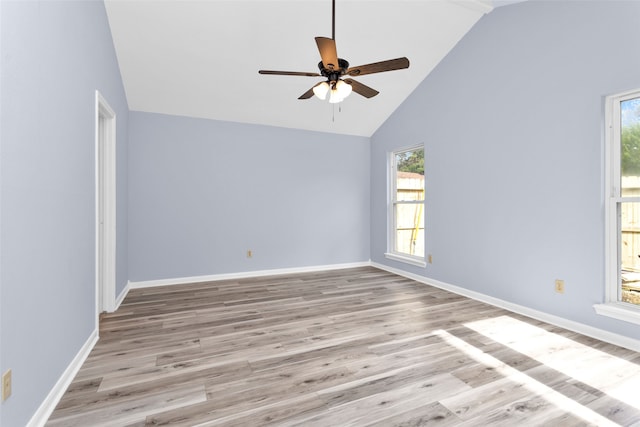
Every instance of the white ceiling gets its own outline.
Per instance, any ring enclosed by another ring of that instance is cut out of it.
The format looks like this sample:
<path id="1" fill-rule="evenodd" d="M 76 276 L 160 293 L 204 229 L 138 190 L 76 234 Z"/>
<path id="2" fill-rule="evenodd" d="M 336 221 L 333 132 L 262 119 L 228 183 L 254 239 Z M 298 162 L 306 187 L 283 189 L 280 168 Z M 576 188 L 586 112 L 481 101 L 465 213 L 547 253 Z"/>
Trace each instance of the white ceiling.
<path id="1" fill-rule="evenodd" d="M 482 16 L 492 10 L 491 0 L 336 0 L 336 39 L 338 55 L 354 66 L 405 56 L 411 61 L 409 69 L 363 76 L 356 79 L 381 92 L 378 96 L 368 99 L 354 93 L 340 104 L 334 105 L 316 98 L 301 100 L 296 99 L 323 78 L 311 77 L 258 75 L 258 69 L 318 72 L 319 55 L 314 36 L 331 37 L 331 0 L 301 0 L 292 1 L 148 0 L 105 0 L 106 8 L 129 106 L 132 110 L 363 136 L 371 136 L 438 63 Z"/>

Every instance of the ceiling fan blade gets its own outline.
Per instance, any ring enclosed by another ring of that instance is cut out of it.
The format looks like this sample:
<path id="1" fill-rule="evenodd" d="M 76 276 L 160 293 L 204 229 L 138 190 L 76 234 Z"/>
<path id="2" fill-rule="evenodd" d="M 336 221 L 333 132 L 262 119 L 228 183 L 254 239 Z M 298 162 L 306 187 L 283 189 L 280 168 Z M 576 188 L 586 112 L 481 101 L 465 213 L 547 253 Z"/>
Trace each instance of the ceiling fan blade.
<path id="1" fill-rule="evenodd" d="M 302 100 L 311 98 L 314 95 L 313 88 L 315 88 L 316 85 L 315 85 L 297 99 Z"/>
<path id="2" fill-rule="evenodd" d="M 340 69 L 338 59 L 336 45 L 335 40 L 329 38 L 323 37 L 315 37 L 316 42 L 321 56 L 324 68 L 331 70 L 336 70 L 336 71 Z"/>
<path id="3" fill-rule="evenodd" d="M 284 71 L 262 70 L 258 70 L 259 74 L 270 75 L 278 75 L 299 76 L 320 77 L 321 75 L 317 73 L 307 72 L 302 72 Z"/>
<path id="4" fill-rule="evenodd" d="M 373 63 L 354 67 L 350 67 L 347 71 L 347 74 L 351 76 L 358 76 L 389 71 L 408 68 L 409 66 L 409 60 L 405 57 L 390 60 Z"/>
<path id="5" fill-rule="evenodd" d="M 318 86 L 322 84 L 324 82 L 319 82 L 306 92 L 299 97 L 298 99 L 302 100 L 303 99 L 308 99 L 312 97 L 315 94 L 313 90 Z"/>
<path id="6" fill-rule="evenodd" d="M 367 98 L 371 98 L 380 93 L 372 88 L 349 78 L 343 80 L 352 86 L 352 90 L 357 93 Z"/>

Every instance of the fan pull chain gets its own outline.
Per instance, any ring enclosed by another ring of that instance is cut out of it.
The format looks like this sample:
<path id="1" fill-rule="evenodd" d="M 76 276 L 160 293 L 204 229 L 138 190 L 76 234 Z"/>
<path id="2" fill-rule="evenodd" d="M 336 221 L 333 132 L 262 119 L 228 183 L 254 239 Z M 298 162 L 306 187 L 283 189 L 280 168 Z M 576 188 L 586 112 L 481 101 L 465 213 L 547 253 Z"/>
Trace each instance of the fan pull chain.
<path id="1" fill-rule="evenodd" d="M 335 103 L 330 105 L 332 105 L 332 122 L 335 122 L 335 108 L 336 104 Z M 338 112 L 340 113 L 342 112 L 341 103 L 338 103 Z"/>

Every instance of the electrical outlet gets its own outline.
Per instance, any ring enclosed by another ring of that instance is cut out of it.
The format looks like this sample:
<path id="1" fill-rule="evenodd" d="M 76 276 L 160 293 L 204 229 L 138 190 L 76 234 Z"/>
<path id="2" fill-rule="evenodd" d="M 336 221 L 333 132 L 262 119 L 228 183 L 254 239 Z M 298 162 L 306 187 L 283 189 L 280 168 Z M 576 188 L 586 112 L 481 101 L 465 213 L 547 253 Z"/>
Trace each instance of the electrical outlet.
<path id="1" fill-rule="evenodd" d="M 12 372 L 9 368 L 2 376 L 2 401 L 4 401 L 8 398 L 10 397 L 12 390 Z"/>
<path id="2" fill-rule="evenodd" d="M 248 257 L 246 258 L 252 258 L 253 252 L 252 254 L 252 250 L 247 250 L 246 256 Z"/>
<path id="3" fill-rule="evenodd" d="M 432 264 L 433 261 L 432 256 L 431 254 L 428 254 L 428 263 L 431 264 Z"/>
<path id="4" fill-rule="evenodd" d="M 565 288 L 564 281 L 562 280 L 556 279 L 555 282 L 555 291 L 558 293 L 563 294 L 565 290 Z"/>

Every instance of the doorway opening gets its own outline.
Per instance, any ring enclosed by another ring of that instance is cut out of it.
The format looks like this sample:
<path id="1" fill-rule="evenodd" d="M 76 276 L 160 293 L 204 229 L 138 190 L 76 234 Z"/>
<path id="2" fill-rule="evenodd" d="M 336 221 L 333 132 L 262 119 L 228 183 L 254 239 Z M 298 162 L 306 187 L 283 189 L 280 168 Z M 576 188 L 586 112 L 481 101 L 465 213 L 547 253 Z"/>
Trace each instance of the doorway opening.
<path id="1" fill-rule="evenodd" d="M 115 307 L 115 237 L 116 229 L 115 206 L 116 202 L 115 193 L 116 180 L 115 161 L 116 114 L 100 93 L 96 90 L 95 126 L 96 132 L 95 136 L 96 206 L 96 322 L 98 322 L 100 313 L 113 311 Z"/>

